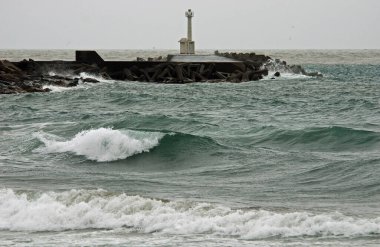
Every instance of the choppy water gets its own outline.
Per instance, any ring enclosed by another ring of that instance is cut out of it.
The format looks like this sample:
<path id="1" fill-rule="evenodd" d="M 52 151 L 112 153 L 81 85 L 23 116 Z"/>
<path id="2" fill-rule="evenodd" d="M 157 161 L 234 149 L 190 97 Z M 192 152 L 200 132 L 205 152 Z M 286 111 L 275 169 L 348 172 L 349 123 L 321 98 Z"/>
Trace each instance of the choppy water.
<path id="1" fill-rule="evenodd" d="M 53 88 L 53 92 L 0 96 L 0 245 L 31 246 L 70 245 L 163 246 L 377 246 L 380 241 L 380 72 L 379 51 L 268 51 L 267 54 L 307 65 L 305 69 L 323 72 L 324 78 L 287 75 L 277 80 L 266 79 L 258 82 L 210 84 L 165 85 L 101 80 L 100 84 L 84 85 L 71 89 Z M 17 60 L 21 57 L 70 59 L 73 54 L 68 51 L 51 51 L 50 55 L 42 51 L 4 51 L 0 52 L 2 58 Z M 149 51 L 102 51 L 104 57 L 118 59 L 146 55 Z"/>

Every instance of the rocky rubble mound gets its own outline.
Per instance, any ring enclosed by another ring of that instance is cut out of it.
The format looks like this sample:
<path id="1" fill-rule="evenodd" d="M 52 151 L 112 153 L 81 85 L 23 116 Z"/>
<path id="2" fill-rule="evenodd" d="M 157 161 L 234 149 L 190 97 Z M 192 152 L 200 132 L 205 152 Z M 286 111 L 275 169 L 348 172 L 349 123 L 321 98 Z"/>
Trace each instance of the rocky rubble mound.
<path id="1" fill-rule="evenodd" d="M 27 73 L 16 66 L 12 63 L 6 60 L 0 61 L 0 93 L 3 94 L 19 93 L 34 92 L 49 92 L 49 89 L 43 89 L 42 84 L 35 82 Z"/>
<path id="2" fill-rule="evenodd" d="M 80 82 L 85 83 L 96 83 L 100 81 L 92 78 L 81 78 L 80 73 L 85 72 L 97 75 L 106 79 L 110 78 L 109 76 L 95 65 L 79 64 L 73 64 L 69 65 L 57 62 L 51 68 L 43 68 L 37 63 L 30 59 L 15 63 L 13 63 L 6 60 L 0 60 L 0 94 L 28 93 L 33 92 L 50 92 L 49 86 L 72 87 L 77 86 Z M 48 72 L 52 69 L 55 69 L 69 71 L 74 75 L 73 77 L 56 75 Z"/>
<path id="3" fill-rule="evenodd" d="M 316 72 L 307 72 L 302 66 L 298 65 L 287 65 L 286 61 L 282 61 L 279 59 L 269 59 L 263 64 L 262 68 L 264 68 L 270 71 L 275 71 L 279 73 L 287 73 L 298 74 L 307 76 L 318 77 L 323 77 L 322 73 Z"/>
<path id="4" fill-rule="evenodd" d="M 268 70 L 251 67 L 248 67 L 243 64 L 241 66 L 231 63 L 227 67 L 217 63 L 188 63 L 165 62 L 144 68 L 140 68 L 136 66 L 125 67 L 124 69 L 115 73 L 110 73 L 111 77 L 118 80 L 163 83 L 181 83 L 204 82 L 214 83 L 221 82 L 233 82 L 235 83 L 249 81 L 255 81 L 261 79 L 268 74 Z"/>
<path id="5" fill-rule="evenodd" d="M 221 53 L 215 50 L 215 55 L 226 57 L 241 61 L 244 61 L 247 66 L 258 67 L 262 70 L 266 70 L 275 72 L 275 77 L 279 77 L 281 73 L 290 73 L 316 77 L 322 77 L 323 75 L 318 72 L 307 72 L 302 66 L 298 65 L 287 65 L 286 61 L 282 61 L 279 59 L 272 59 L 271 57 L 263 55 L 258 55 L 254 53 L 231 53 L 227 52 L 225 53 Z"/>

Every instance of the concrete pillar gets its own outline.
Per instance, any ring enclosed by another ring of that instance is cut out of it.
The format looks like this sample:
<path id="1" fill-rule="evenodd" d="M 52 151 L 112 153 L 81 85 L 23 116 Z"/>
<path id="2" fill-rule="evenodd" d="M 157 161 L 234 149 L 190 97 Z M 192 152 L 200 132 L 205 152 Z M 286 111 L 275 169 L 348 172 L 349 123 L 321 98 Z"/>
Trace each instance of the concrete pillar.
<path id="1" fill-rule="evenodd" d="M 187 37 L 188 41 L 192 41 L 192 18 L 194 15 L 194 13 L 190 10 L 192 9 L 188 9 L 188 10 L 185 14 L 188 19 L 188 28 L 187 32 L 188 30 Z"/>

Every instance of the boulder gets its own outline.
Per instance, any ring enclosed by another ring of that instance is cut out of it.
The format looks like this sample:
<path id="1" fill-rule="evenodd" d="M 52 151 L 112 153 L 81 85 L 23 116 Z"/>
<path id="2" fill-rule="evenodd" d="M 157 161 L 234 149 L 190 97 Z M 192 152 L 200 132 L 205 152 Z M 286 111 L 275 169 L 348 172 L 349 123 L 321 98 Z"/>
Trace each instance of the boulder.
<path id="1" fill-rule="evenodd" d="M 74 80 L 68 84 L 67 83 L 67 87 L 73 87 L 78 86 L 79 83 L 77 79 L 77 81 Z"/>
<path id="2" fill-rule="evenodd" d="M 83 82 L 90 83 L 99 83 L 99 81 L 93 78 L 81 78 Z"/>
<path id="3" fill-rule="evenodd" d="M 53 80 L 55 81 L 50 81 L 50 82 L 49 84 L 57 86 L 66 87 L 67 87 L 69 83 L 67 81 L 61 80 Z"/>
<path id="4" fill-rule="evenodd" d="M 16 66 L 12 63 L 6 60 L 0 60 L 0 71 L 2 71 L 7 74 L 7 73 L 14 74 L 18 74 L 18 75 L 22 74 L 22 70 Z"/>
<path id="5" fill-rule="evenodd" d="M 296 74 L 304 74 L 306 73 L 304 69 L 299 65 L 294 65 L 290 66 L 291 71 Z"/>
<path id="6" fill-rule="evenodd" d="M 22 77 L 20 75 L 14 74 L 10 74 L 4 73 L 6 74 L 0 74 L 0 80 L 11 82 L 20 82 L 22 81 Z"/>
<path id="7" fill-rule="evenodd" d="M 1 80 L 0 87 L 0 93 L 3 94 L 13 94 L 18 93 L 37 92 L 47 92 L 51 91 L 51 90 L 47 88 L 43 89 L 41 85 L 31 82 L 20 82 L 16 84 L 17 83 L 3 83 Z"/>
<path id="8" fill-rule="evenodd" d="M 100 75 L 101 77 L 108 80 L 113 79 L 109 76 L 111 75 L 107 75 L 109 74 L 105 72 L 101 72 Z"/>
<path id="9" fill-rule="evenodd" d="M 41 74 L 41 69 L 40 65 L 39 65 L 33 60 L 31 59 L 27 60 L 25 59 L 18 63 L 18 66 L 20 69 L 28 74 L 32 75 Z"/>
<path id="10" fill-rule="evenodd" d="M 21 82 L 25 76 L 22 70 L 16 66 L 12 63 L 6 60 L 0 60 L 0 80 L 11 82 Z"/>

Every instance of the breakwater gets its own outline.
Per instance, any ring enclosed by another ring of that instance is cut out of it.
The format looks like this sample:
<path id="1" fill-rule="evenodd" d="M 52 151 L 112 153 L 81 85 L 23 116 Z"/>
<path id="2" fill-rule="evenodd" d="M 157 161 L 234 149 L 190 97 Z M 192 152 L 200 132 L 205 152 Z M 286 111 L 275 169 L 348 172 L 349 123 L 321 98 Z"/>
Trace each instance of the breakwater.
<path id="1" fill-rule="evenodd" d="M 167 83 L 218 82 L 230 82 L 235 83 L 259 80 L 268 75 L 268 70 L 279 69 L 274 75 L 278 77 L 282 74 L 278 71 L 283 71 L 314 76 L 319 76 L 318 73 L 308 73 L 300 66 L 288 66 L 285 61 L 274 60 L 268 56 L 251 53 L 220 53 L 217 51 L 211 55 L 169 55 L 165 58 L 149 58 L 148 60 L 137 58 L 136 61 L 105 61 L 96 51 L 76 51 L 76 57 L 75 61 L 35 61 L 31 59 L 18 62 L 11 62 L 4 60 L 0 62 L 0 93 L 7 94 L 13 93 L 36 92 L 49 92 L 49 85 L 65 87 L 71 87 L 76 86 L 80 83 L 96 83 L 100 81 L 93 79 L 85 79 L 80 77 L 80 73 L 89 73 L 107 79 L 159 83 Z M 61 76 L 68 73 L 75 75 L 74 77 Z M 54 74 L 50 73 L 52 71 L 59 72 Z"/>

